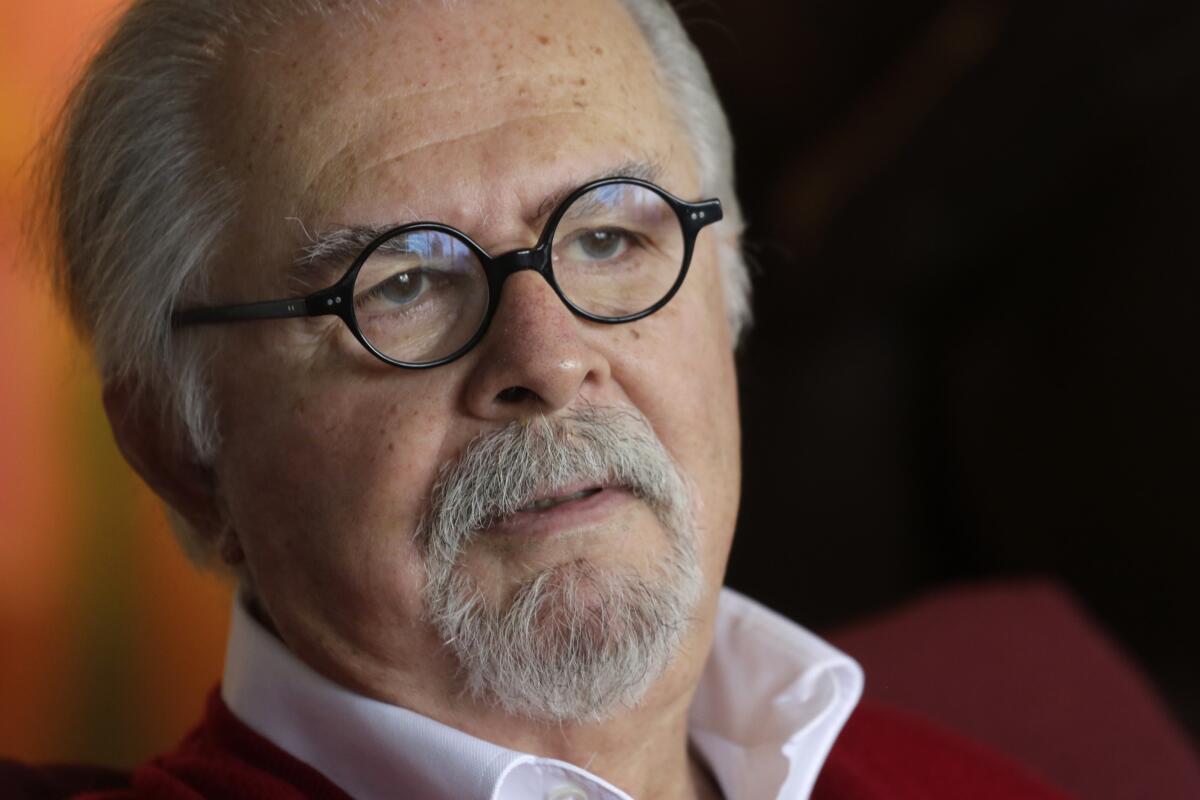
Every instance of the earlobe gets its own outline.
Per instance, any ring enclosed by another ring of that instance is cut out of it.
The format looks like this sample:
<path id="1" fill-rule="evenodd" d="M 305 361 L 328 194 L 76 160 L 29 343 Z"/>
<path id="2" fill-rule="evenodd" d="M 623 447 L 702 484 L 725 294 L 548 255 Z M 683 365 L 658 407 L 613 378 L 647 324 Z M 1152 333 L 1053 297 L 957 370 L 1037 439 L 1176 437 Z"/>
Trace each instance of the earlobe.
<path id="1" fill-rule="evenodd" d="M 226 540 L 237 538 L 229 534 L 218 534 L 228 526 L 221 518 L 216 496 L 214 476 L 211 468 L 196 459 L 190 446 L 161 410 L 161 406 L 140 387 L 128 381 L 114 381 L 105 383 L 103 391 L 103 404 L 118 447 L 127 461 L 151 489 L 204 538 L 220 544 L 221 556 L 225 558 Z"/>

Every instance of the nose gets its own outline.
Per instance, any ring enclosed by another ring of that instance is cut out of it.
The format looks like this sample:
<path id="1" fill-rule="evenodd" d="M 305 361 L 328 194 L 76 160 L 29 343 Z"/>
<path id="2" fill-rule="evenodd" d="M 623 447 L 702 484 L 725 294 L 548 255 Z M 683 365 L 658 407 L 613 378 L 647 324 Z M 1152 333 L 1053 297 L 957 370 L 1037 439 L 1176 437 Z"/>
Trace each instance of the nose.
<path id="1" fill-rule="evenodd" d="M 512 273 L 504 283 L 498 307 L 485 336 L 478 346 L 466 391 L 466 403 L 471 414 L 483 419 L 506 421 L 536 414 L 549 414 L 568 406 L 588 390 L 597 388 L 610 378 L 611 371 L 607 358 L 589 344 L 585 326 L 593 325 L 573 315 L 541 274 L 529 269 Z"/>

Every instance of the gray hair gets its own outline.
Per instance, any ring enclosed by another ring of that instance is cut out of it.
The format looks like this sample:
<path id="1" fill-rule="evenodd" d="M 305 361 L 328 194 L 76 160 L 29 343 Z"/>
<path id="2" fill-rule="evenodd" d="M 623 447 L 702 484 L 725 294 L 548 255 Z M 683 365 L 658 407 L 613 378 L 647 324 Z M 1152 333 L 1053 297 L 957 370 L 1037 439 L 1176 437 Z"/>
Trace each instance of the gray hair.
<path id="1" fill-rule="evenodd" d="M 236 184 L 224 171 L 202 124 L 202 105 L 230 43 L 265 33 L 300 14 L 332 14 L 350 7 L 371 10 L 387 3 L 379 0 L 134 0 L 87 68 L 67 102 L 49 146 L 45 180 L 47 217 L 56 283 L 82 336 L 90 341 L 103 382 L 129 382 L 142 402 L 153 398 L 172 443 L 202 463 L 212 462 L 218 445 L 217 424 L 210 397 L 207 363 L 211 355 L 197 336 L 177 342 L 169 322 L 172 309 L 205 299 L 208 277 L 240 206 Z M 677 122 L 691 141 L 704 193 L 721 197 L 731 235 L 719 243 L 728 319 L 735 341 L 749 322 L 749 276 L 738 244 L 743 224 L 734 189 L 732 141 L 725 116 L 702 60 L 667 0 L 621 0 L 644 34 Z M 186 549 L 195 556 L 211 550 L 205 536 L 175 521 Z"/>

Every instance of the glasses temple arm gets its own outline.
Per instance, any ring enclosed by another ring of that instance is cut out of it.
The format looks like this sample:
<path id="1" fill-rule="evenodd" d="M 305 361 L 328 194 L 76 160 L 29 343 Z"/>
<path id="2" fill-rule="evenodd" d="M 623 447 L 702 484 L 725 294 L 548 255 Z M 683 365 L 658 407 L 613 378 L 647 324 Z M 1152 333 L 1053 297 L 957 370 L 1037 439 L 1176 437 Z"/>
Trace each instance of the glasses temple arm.
<path id="1" fill-rule="evenodd" d="M 171 318 L 172 326 L 179 327 L 197 324 L 274 319 L 332 314 L 340 312 L 341 297 L 325 291 L 308 297 L 186 309 L 174 312 Z"/>

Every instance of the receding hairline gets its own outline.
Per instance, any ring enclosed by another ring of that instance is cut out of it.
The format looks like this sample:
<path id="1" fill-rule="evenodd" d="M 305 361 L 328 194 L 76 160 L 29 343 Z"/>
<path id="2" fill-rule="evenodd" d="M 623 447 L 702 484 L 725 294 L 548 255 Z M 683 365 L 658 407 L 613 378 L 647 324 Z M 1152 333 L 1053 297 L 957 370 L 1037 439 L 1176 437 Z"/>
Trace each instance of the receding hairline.
<path id="1" fill-rule="evenodd" d="M 430 40 L 412 48 L 420 55 L 410 61 L 391 55 L 383 73 L 368 65 L 355 80 L 356 54 L 347 55 L 346 44 L 362 44 L 362 58 L 369 59 L 380 43 L 392 50 L 392 29 L 381 39 L 346 37 L 347 28 L 338 17 L 321 14 L 277 19 L 272 28 L 234 35 L 220 54 L 202 114 L 216 168 L 227 168 L 240 182 L 270 180 L 296 194 L 287 212 L 309 224 L 324 211 L 338 211 L 322 199 L 348 185 L 362 161 L 372 161 L 372 140 L 383 140 L 389 127 L 428 132 L 426 140 L 414 137 L 411 150 L 441 144 L 439 131 L 453 130 L 456 137 L 474 136 L 506 121 L 520 121 L 529 115 L 524 103 L 540 103 L 549 86 L 571 84 L 571 91 L 552 89 L 562 111 L 594 107 L 628 108 L 627 93 L 645 85 L 655 103 L 641 103 L 643 118 L 650 125 L 658 117 L 676 128 L 681 141 L 690 145 L 690 134 L 673 113 L 671 92 L 661 82 L 650 43 L 623 0 L 605 0 L 607 18 L 615 19 L 612 42 L 585 43 L 580 30 L 568 30 L 546 48 L 535 24 L 494 36 L 493 49 L 472 63 L 431 57 Z M 361 8 L 352 31 L 366 21 L 407 25 L 409 16 L 460 6 L 477 6 L 476 2 L 407 2 L 383 9 L 377 0 L 354 0 L 336 6 Z M 505 103 L 479 109 L 478 118 L 470 118 L 452 104 L 442 114 L 443 103 L 423 101 L 422 96 L 451 90 L 469 82 L 486 103 L 489 96 L 504 97 Z M 522 61 L 530 46 L 503 53 L 511 33 L 533 42 L 533 54 L 546 53 L 545 58 Z M 325 139 L 336 152 L 326 163 L 310 161 L 308 149 Z M 628 56 L 636 52 L 647 71 L 629 71 Z M 298 56 L 278 42 L 300 35 L 292 44 L 305 52 Z M 493 81 L 510 83 L 492 92 L 485 84 Z M 621 121 L 632 138 L 639 133 Z M 326 49 L 332 37 L 339 41 Z"/>

